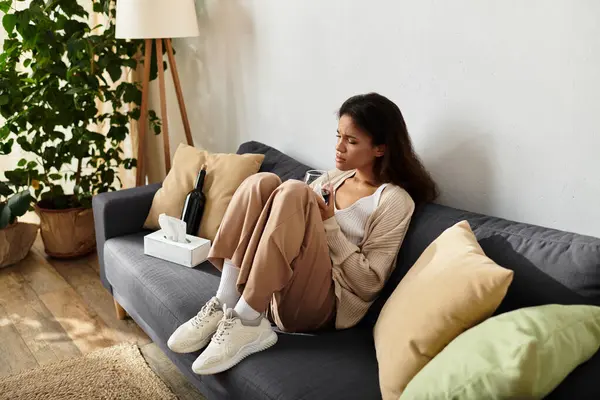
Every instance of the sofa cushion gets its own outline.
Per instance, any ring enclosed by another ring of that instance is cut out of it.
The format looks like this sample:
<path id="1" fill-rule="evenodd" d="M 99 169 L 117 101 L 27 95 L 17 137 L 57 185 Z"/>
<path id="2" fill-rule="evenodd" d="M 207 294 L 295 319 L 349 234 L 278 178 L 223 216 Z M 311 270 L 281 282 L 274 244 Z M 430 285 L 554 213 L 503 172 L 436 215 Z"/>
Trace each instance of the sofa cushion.
<path id="1" fill-rule="evenodd" d="M 467 222 L 461 221 L 443 232 L 434 242 L 430 244 L 397 287 L 384 306 L 373 331 L 379 368 L 380 385 L 383 399 L 397 399 L 413 377 L 433 358 L 458 335 L 492 315 L 504 297 L 512 280 L 513 272 L 496 264 L 484 254 Z"/>
<path id="2" fill-rule="evenodd" d="M 600 346 L 600 307 L 583 305 L 558 305 L 554 304 L 520 309 L 490 318 L 460 335 L 431 360 L 411 381 L 401 396 L 400 400 L 415 399 L 429 400 L 446 399 L 477 400 L 490 398 L 507 399 L 540 399 L 548 395 L 576 367 L 597 352 Z"/>
<path id="3" fill-rule="evenodd" d="M 144 224 L 144 228 L 151 229 L 159 229 L 159 215 L 163 213 L 173 217 L 180 218 L 184 207 L 186 196 L 194 187 L 197 176 L 203 165 L 206 165 L 206 176 L 203 188 L 206 200 L 204 212 L 197 236 L 213 240 L 215 236 L 234 193 L 244 180 L 258 171 L 264 158 L 262 154 L 226 154 L 212 153 L 181 143 L 177 149 L 173 161 L 173 167 L 166 176 L 162 186 L 155 194 L 149 214 Z"/>
<path id="4" fill-rule="evenodd" d="M 377 370 L 377 364 L 371 331 L 367 329 L 353 329 L 340 332 L 323 332 L 316 334 L 284 334 L 280 332 L 277 345 L 266 351 L 254 355 L 227 372 L 213 376 L 202 377 L 193 375 L 193 384 L 202 388 L 210 387 L 216 398 L 247 399 L 371 399 L 380 397 Z M 136 321 L 142 326 L 150 326 L 154 335 L 153 339 L 165 343 L 175 329 L 198 312 L 201 307 L 216 291 L 219 280 L 218 271 L 207 262 L 195 268 L 189 268 L 143 255 L 143 237 L 148 231 L 107 240 L 105 247 L 105 261 L 106 275 L 117 297 L 128 299 L 127 307 L 135 311 Z M 199 353 L 175 354 L 166 349 L 168 356 L 189 369 Z"/>
<path id="5" fill-rule="evenodd" d="M 289 179 L 297 179 L 302 180 L 307 170 L 314 169 L 301 163 L 289 156 L 267 145 L 254 141 L 242 143 L 237 152 L 239 154 L 251 153 L 258 154 L 264 154 L 265 158 L 262 164 L 259 172 L 270 172 L 278 175 L 283 182 Z"/>

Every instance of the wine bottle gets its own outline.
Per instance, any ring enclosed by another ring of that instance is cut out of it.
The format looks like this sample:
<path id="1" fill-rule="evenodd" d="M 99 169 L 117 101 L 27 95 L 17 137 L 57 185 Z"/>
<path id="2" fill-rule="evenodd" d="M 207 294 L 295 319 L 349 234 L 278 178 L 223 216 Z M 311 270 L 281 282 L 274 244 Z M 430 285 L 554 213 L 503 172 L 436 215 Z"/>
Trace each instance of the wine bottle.
<path id="1" fill-rule="evenodd" d="M 203 187 L 206 174 L 206 165 L 203 165 L 197 177 L 193 190 L 187 194 L 182 213 L 182 219 L 186 224 L 186 233 L 192 235 L 197 235 L 198 233 L 206 202 L 206 198 L 203 192 Z"/>

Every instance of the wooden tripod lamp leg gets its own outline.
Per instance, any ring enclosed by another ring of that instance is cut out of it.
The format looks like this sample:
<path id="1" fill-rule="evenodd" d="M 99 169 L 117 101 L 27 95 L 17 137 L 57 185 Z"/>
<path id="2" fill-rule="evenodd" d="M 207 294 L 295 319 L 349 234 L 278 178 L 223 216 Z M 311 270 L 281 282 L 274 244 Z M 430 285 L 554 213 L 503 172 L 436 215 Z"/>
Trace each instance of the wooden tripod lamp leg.
<path id="1" fill-rule="evenodd" d="M 115 300 L 114 299 L 114 304 L 116 312 L 117 319 L 122 320 L 123 320 L 126 318 L 127 314 L 126 310 Z"/>
<path id="2" fill-rule="evenodd" d="M 162 130 L 164 154 L 165 165 L 166 173 L 168 174 L 171 166 L 170 161 L 170 149 L 168 125 L 166 97 L 165 81 L 163 65 L 163 52 L 162 39 L 156 39 L 158 77 L 159 81 L 160 101 L 162 125 Z"/>
<path id="3" fill-rule="evenodd" d="M 145 172 L 144 168 L 145 156 L 145 138 L 148 125 L 147 115 L 148 107 L 148 95 L 150 71 L 151 54 L 152 46 L 152 39 L 146 39 L 145 42 L 144 69 L 143 76 L 142 99 L 140 117 L 138 125 L 138 148 L 137 157 L 136 180 L 136 186 L 141 186 L 145 184 Z"/>
<path id="4" fill-rule="evenodd" d="M 168 59 L 176 92 L 181 115 L 186 136 L 187 144 L 193 146 L 193 141 L 188 117 L 184 101 L 178 72 L 172 46 L 172 39 L 165 39 L 165 43 L 167 51 Z"/>

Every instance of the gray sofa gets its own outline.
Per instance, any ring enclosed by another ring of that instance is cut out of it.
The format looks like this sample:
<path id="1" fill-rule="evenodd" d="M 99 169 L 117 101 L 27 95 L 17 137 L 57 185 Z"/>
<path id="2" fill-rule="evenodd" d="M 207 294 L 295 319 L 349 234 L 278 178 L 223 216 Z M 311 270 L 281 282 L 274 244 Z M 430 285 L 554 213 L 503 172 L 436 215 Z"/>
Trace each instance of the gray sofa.
<path id="1" fill-rule="evenodd" d="M 600 304 L 600 239 L 505 220 L 433 204 L 427 205 L 416 211 L 399 255 L 396 268 L 382 294 L 359 325 L 349 330 L 320 332 L 316 334 L 279 334 L 279 342 L 272 348 L 249 358 L 229 371 L 215 376 L 200 377 L 191 372 L 191 365 L 198 354 L 176 354 L 167 349 L 166 342 L 172 332 L 182 323 L 192 317 L 215 292 L 219 281 L 219 272 L 207 263 L 191 269 L 143 255 L 143 236 L 149 232 L 141 228 L 159 184 L 98 195 L 93 200 L 93 205 L 102 282 L 127 312 L 203 394 L 210 399 L 347 399 L 380 399 L 377 364 L 371 331 L 378 314 L 386 299 L 424 249 L 446 228 L 464 218 L 470 222 L 486 254 L 503 266 L 515 271 L 514 281 L 497 314 L 518 308 L 551 303 L 570 304 Z M 549 397 L 555 399 L 600 399 L 600 354 L 596 354 L 591 360 L 577 368 Z M 240 146 L 239 153 L 261 153 L 267 155 L 260 170 L 274 172 L 284 179 L 301 178 L 309 167 L 268 146 L 254 141 Z"/>

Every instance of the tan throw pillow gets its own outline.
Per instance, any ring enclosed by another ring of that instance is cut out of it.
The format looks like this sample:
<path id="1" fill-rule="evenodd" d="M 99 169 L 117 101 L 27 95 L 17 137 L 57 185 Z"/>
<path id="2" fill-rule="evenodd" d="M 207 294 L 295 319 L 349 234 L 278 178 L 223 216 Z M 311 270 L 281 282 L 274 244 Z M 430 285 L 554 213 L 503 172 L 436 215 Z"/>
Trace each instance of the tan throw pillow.
<path id="1" fill-rule="evenodd" d="M 430 244 L 399 284 L 384 306 L 374 328 L 374 337 L 379 369 L 380 386 L 384 400 L 397 399 L 413 377 L 434 357 L 458 335 L 492 315 L 503 299 L 512 280 L 513 272 L 497 265 L 485 255 L 467 221 L 462 221 L 442 233 L 434 242 Z"/>
<path id="2" fill-rule="evenodd" d="M 163 213 L 177 218 L 181 218 L 185 197 L 193 188 L 195 180 L 202 165 L 207 163 L 207 171 L 203 191 L 206 197 L 206 204 L 198 235 L 213 241 L 228 205 L 235 191 L 246 178 L 258 172 L 264 159 L 264 155 L 258 154 L 214 154 L 181 143 L 175 153 L 171 169 L 163 183 L 162 188 L 158 190 L 154 197 L 150 212 L 144 224 L 146 229 L 159 229 L 158 216 Z"/>

